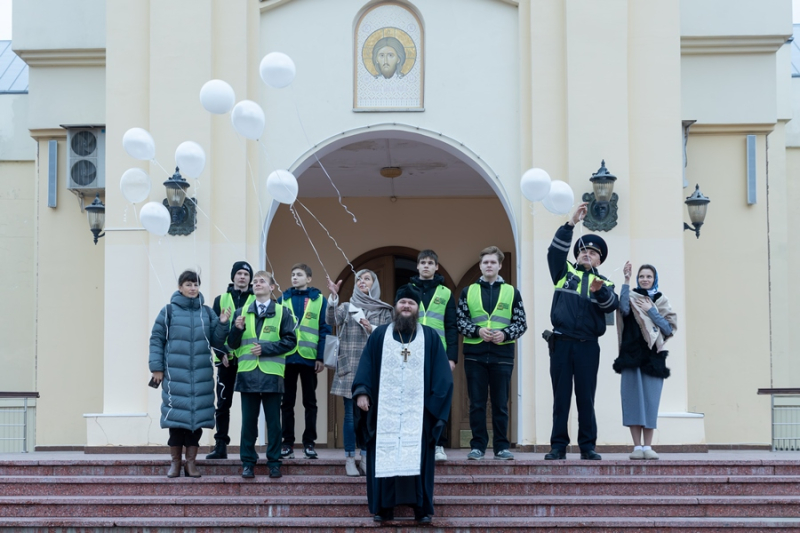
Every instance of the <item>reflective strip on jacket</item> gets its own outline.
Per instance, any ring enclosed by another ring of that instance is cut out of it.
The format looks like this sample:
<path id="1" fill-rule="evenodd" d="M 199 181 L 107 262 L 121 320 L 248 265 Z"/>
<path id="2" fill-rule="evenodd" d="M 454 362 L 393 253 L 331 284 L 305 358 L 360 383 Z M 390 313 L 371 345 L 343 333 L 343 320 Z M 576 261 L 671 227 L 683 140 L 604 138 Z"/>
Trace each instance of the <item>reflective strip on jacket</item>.
<path id="1" fill-rule="evenodd" d="M 445 336 L 444 320 L 447 304 L 451 296 L 451 291 L 446 287 L 442 285 L 438 285 L 427 310 L 422 302 L 420 302 L 419 309 L 419 320 L 421 324 L 426 325 L 434 329 L 439 336 L 446 351 L 447 347 Z"/>
<path id="2" fill-rule="evenodd" d="M 275 315 L 264 319 L 260 335 L 256 338 L 255 333 L 256 327 L 256 315 L 252 313 L 246 313 L 245 320 L 245 329 L 242 336 L 241 346 L 234 351 L 238 361 L 238 373 L 251 371 L 257 368 L 264 373 L 284 377 L 285 361 L 288 353 L 276 356 L 256 356 L 251 353 L 252 346 L 260 341 L 278 342 L 280 338 L 280 327 L 284 306 L 275 304 Z"/>

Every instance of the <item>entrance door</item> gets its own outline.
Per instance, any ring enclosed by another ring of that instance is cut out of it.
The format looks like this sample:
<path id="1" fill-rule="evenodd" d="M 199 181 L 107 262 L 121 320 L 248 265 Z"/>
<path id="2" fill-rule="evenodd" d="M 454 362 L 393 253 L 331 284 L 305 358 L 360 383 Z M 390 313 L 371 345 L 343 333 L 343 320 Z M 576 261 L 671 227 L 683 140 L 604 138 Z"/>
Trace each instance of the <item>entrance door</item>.
<path id="1" fill-rule="evenodd" d="M 472 435 L 469 422 L 469 401 L 467 393 L 466 380 L 464 369 L 463 337 L 459 335 L 459 361 L 454 374 L 454 393 L 450 421 L 451 431 L 450 448 L 469 448 Z M 460 281 L 456 289 L 455 296 L 459 298 L 464 288 L 476 282 L 481 276 L 478 262 L 466 272 Z M 513 284 L 512 275 L 512 263 L 511 253 L 506 252 L 500 275 L 506 281 Z M 491 411 L 491 399 L 487 403 L 487 426 L 489 434 L 489 447 L 491 447 L 493 437 Z M 513 411 L 512 407 L 515 395 L 509 393 L 509 413 L 511 418 Z M 464 391 L 456 396 L 455 391 Z M 512 389 L 515 381 L 512 376 Z"/>
<path id="2" fill-rule="evenodd" d="M 353 267 L 356 272 L 366 268 L 375 272 L 381 286 L 381 300 L 392 305 L 397 288 L 409 282 L 410 278 L 418 274 L 416 268 L 417 258 L 419 251 L 411 248 L 403 247 L 386 247 L 370 251 L 352 261 Z M 344 411 L 342 396 L 331 396 L 328 403 L 328 444 L 338 448 L 344 448 L 342 430 Z M 353 292 L 355 277 L 353 272 L 348 265 L 340 274 L 335 281 L 343 280 L 339 293 L 342 302 L 348 302 Z M 440 264 L 438 273 L 445 277 L 445 285 L 453 291 L 454 287 L 452 279 Z M 331 387 L 333 378 L 333 371 L 328 371 L 328 391 Z M 460 394 L 460 389 L 454 389 L 454 396 Z M 451 439 L 450 447 L 459 445 Z"/>

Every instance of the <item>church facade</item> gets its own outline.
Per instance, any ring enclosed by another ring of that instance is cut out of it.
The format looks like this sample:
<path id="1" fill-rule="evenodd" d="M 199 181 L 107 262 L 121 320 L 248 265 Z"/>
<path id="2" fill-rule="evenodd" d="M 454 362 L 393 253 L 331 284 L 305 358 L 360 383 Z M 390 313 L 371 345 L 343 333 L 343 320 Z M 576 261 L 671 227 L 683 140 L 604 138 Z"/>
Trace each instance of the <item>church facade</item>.
<path id="1" fill-rule="evenodd" d="M 593 190 L 589 179 L 603 162 L 616 179 L 616 225 L 600 232 L 609 245 L 609 258 L 599 271 L 620 286 L 624 262 L 652 263 L 678 316 L 678 331 L 668 344 L 671 376 L 665 383 L 654 445 L 696 450 L 719 446 L 769 447 L 772 442 L 772 405 L 757 389 L 800 387 L 800 363 L 793 353 L 800 335 L 790 319 L 797 289 L 789 276 L 800 250 L 793 237 L 800 165 L 800 93 L 792 76 L 792 17 L 790 0 L 412 0 L 225 0 L 106 2 L 101 0 L 14 2 L 13 50 L 29 66 L 29 93 L 0 102 L 0 134 L 14 143 L 0 145 L 0 178 L 9 232 L 0 236 L 6 255 L 2 337 L 8 339 L 0 390 L 35 390 L 35 443 L 38 448 L 163 445 L 167 434 L 157 426 L 161 392 L 146 387 L 148 339 L 154 319 L 176 287 L 180 270 L 199 269 L 207 303 L 227 287 L 231 265 L 239 259 L 273 272 L 279 285 L 289 287 L 291 264 L 304 261 L 313 269 L 313 285 L 324 289 L 326 276 L 344 281 L 345 300 L 353 289 L 352 269 L 370 267 L 379 274 L 385 302 L 414 271 L 418 251 L 436 249 L 447 284 L 457 292 L 477 279 L 478 251 L 493 244 L 507 253 L 501 276 L 520 289 L 528 317 L 528 333 L 518 342 L 511 403 L 512 441 L 524 449 L 548 449 L 553 405 L 547 346 L 540 333 L 548 328 L 553 286 L 546 264 L 547 248 L 556 228 L 568 220 L 524 199 L 518 181 L 527 168 L 538 167 L 570 185 L 577 201 Z M 189 235 L 155 236 L 141 229 L 135 206 L 124 199 L 118 181 L 127 168 L 140 167 L 152 178 L 149 200 L 162 202 L 176 147 L 189 139 L 205 149 L 206 168 L 186 191 L 198 204 Z M 602 339 L 596 405 L 599 447 L 629 444 L 628 430 L 622 426 L 618 376 L 610 367 L 618 352 L 614 325 Z M 241 100 L 253 100 L 264 110 L 266 127 L 257 141 L 238 136 L 228 115 L 211 115 L 200 105 L 199 90 L 210 79 L 226 80 Z M 103 151 L 99 160 L 104 183 L 84 187 L 73 181 L 71 141 L 79 131 L 96 132 Z M 327 394 L 327 370 L 318 387 L 318 446 L 341 447 L 342 400 Z M 258 75 L 261 58 L 275 50 L 289 55 L 298 69 L 292 84 L 281 89 L 266 86 Z M 450 430 L 450 447 L 467 446 L 470 428 L 463 367 L 458 365 Z M 148 130 L 156 141 L 155 161 L 136 161 L 123 150 L 122 135 L 133 126 Z M 298 201 L 291 208 L 270 196 L 265 180 L 276 169 L 288 169 L 298 178 Z M 684 231 L 688 198 L 698 186 L 711 201 L 701 232 Z M 98 193 L 105 206 L 105 234 L 95 246 L 83 210 Z M 237 443 L 239 406 L 234 402 L 232 433 Z M 570 433 L 577 436 L 577 413 L 572 412 Z"/>

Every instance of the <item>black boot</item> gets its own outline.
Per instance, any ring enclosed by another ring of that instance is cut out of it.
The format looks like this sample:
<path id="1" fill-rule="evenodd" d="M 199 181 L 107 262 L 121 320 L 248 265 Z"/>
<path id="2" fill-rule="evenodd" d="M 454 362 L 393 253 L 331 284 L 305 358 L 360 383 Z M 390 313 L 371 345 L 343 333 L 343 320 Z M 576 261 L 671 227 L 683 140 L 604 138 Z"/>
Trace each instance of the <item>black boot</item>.
<path id="1" fill-rule="evenodd" d="M 227 444 L 221 440 L 217 440 L 214 448 L 211 453 L 206 456 L 206 459 L 227 459 Z"/>

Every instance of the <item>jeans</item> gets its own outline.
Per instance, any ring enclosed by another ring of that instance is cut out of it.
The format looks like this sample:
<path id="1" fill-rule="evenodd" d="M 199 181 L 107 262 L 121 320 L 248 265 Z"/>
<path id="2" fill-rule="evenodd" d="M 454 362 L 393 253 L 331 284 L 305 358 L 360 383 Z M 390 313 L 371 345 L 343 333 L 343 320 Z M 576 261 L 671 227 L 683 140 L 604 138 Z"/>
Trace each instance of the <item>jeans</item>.
<path id="1" fill-rule="evenodd" d="M 352 398 L 343 398 L 344 406 L 343 436 L 345 453 L 346 457 L 355 457 L 355 452 L 356 444 L 354 422 L 354 409 L 358 408 Z M 361 450 L 361 455 L 365 456 L 367 451 Z"/>
<path id="2" fill-rule="evenodd" d="M 470 356 L 471 358 L 465 357 L 465 371 L 470 405 L 469 410 L 469 418 L 472 437 L 470 443 L 471 449 L 477 449 L 485 453 L 488 443 L 488 435 L 486 419 L 487 400 L 491 396 L 492 410 L 493 446 L 495 453 L 508 449 L 511 445 L 508 438 L 509 412 L 508 406 L 510 387 L 510 381 L 513 370 L 513 359 L 498 361 L 498 357 L 491 360 L 488 356 Z"/>
<path id="3" fill-rule="evenodd" d="M 318 410 L 316 397 L 317 377 L 314 366 L 308 366 L 300 364 L 287 364 L 285 368 L 284 383 L 285 390 L 281 407 L 282 417 L 282 433 L 284 445 L 293 446 L 295 441 L 295 415 L 294 411 L 297 391 L 297 382 L 299 377 L 302 389 L 302 401 L 305 412 L 305 426 L 302 438 L 303 446 L 314 445 L 317 438 L 316 428 L 317 424 L 317 414 Z"/>

